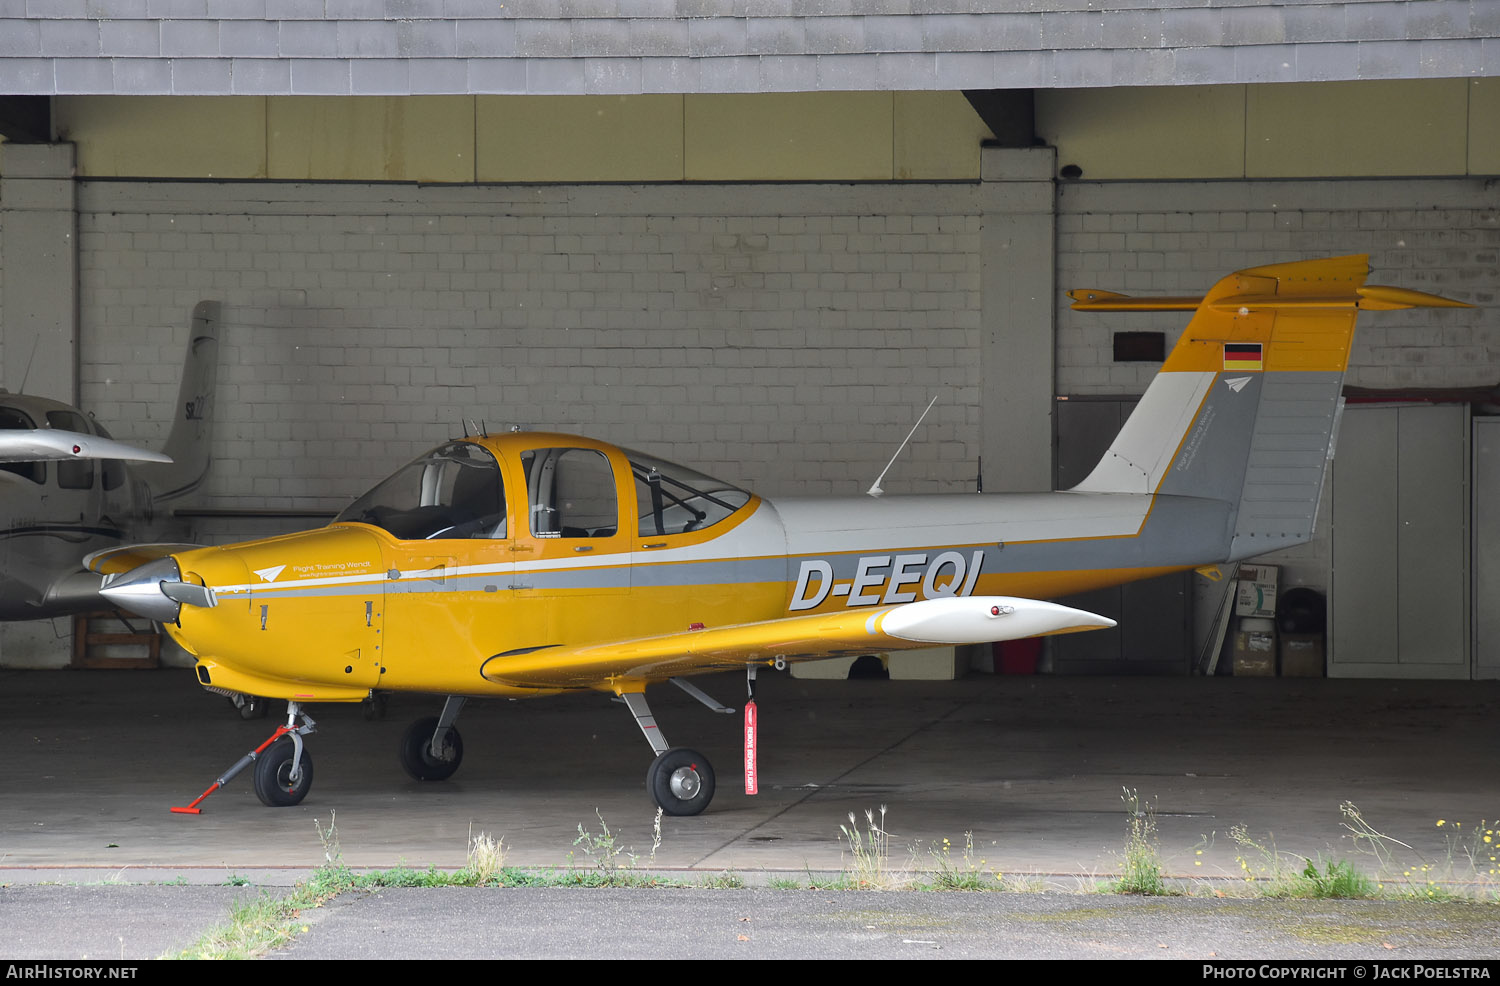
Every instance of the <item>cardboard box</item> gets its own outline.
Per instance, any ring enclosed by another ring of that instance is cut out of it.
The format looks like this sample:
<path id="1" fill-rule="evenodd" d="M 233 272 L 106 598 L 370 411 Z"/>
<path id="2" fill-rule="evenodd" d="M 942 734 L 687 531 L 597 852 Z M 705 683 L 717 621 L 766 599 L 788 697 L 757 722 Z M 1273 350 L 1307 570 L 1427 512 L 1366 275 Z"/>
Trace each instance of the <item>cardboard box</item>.
<path id="1" fill-rule="evenodd" d="M 1325 654 L 1324 639 L 1321 634 L 1283 634 L 1280 639 L 1280 659 L 1281 675 L 1285 677 L 1325 677 Z"/>
<path id="2" fill-rule="evenodd" d="M 1237 587 L 1235 615 L 1241 617 L 1274 618 L 1277 598 L 1277 586 L 1279 570 L 1277 566 L 1242 564 L 1239 568 Z"/>
<path id="3" fill-rule="evenodd" d="M 1270 677 L 1276 675 L 1276 654 L 1274 620 L 1260 618 L 1241 618 L 1238 623 L 1234 639 L 1233 664 L 1233 673 L 1235 677 L 1244 676 Z"/>

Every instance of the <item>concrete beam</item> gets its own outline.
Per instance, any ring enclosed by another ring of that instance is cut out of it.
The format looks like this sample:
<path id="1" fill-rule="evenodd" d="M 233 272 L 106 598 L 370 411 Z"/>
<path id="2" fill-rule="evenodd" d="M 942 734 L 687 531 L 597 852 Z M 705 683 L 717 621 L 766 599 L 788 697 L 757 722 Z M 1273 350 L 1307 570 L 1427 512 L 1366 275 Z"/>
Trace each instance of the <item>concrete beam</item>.
<path id="1" fill-rule="evenodd" d="M 981 256 L 981 443 L 985 492 L 1047 490 L 1053 486 L 1052 419 L 1054 392 L 1055 316 L 1055 149 L 1050 147 L 1022 148 L 985 147 L 981 153 L 982 202 Z"/>
<path id="2" fill-rule="evenodd" d="M 0 145 L 0 307 L 0 340 L 5 388 L 48 397 L 77 404 L 78 272 L 76 189 L 74 179 L 75 149 L 73 144 L 6 144 Z"/>

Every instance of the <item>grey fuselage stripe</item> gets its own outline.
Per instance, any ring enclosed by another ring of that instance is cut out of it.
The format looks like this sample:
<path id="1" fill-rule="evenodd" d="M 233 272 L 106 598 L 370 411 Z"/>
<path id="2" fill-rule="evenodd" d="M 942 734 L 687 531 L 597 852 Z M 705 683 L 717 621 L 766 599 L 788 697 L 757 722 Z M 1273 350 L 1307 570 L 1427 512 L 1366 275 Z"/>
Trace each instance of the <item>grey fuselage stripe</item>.
<path id="1" fill-rule="evenodd" d="M 794 584 L 804 561 L 826 561 L 837 581 L 853 580 L 864 558 L 921 555 L 934 557 L 944 551 L 960 552 L 968 559 L 974 551 L 982 551 L 984 575 L 1197 566 L 1211 561 L 1227 547 L 1232 506 L 1227 502 L 1177 496 L 1156 496 L 1141 532 L 1111 537 L 1003 543 L 981 540 L 984 531 L 974 531 L 974 541 L 926 547 L 874 542 L 861 550 L 838 553 L 628 565 L 618 563 L 594 568 L 467 574 L 437 579 L 411 578 L 322 586 L 254 586 L 247 595 L 261 601 L 290 598 L 368 596 L 373 593 L 420 594 L 455 592 L 505 592 L 515 589 L 544 591 L 780 583 Z M 996 495 L 997 507 L 1003 508 L 1004 495 Z"/>

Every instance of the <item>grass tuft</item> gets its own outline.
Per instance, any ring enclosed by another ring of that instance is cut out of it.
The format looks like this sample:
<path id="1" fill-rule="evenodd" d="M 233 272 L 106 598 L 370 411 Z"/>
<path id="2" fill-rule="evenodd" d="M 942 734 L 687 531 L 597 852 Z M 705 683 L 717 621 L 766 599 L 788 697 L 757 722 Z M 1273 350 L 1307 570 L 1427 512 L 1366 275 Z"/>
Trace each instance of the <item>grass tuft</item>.
<path id="1" fill-rule="evenodd" d="M 869 810 L 865 812 L 867 823 L 865 831 L 859 830 L 854 813 L 849 813 L 849 826 L 839 825 L 848 846 L 852 863 L 841 876 L 857 889 L 895 889 L 908 885 L 911 881 L 907 874 L 893 869 L 890 862 L 890 834 L 885 828 L 886 806 L 879 807 L 880 823 L 875 823 L 875 813 Z"/>
<path id="2" fill-rule="evenodd" d="M 1154 806 L 1142 800 L 1136 789 L 1122 789 L 1122 797 L 1127 813 L 1127 836 L 1124 850 L 1122 876 L 1109 886 L 1112 892 L 1148 895 L 1162 895 L 1168 892 L 1162 869 L 1156 831 Z"/>

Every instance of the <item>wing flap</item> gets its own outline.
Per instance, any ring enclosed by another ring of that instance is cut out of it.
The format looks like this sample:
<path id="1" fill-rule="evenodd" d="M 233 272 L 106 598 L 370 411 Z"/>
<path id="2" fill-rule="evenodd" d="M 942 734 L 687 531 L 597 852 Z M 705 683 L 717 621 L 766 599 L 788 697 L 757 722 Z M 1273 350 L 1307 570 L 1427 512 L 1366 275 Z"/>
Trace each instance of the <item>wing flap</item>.
<path id="1" fill-rule="evenodd" d="M 493 683 L 523 687 L 589 687 L 611 679 L 656 680 L 683 674 L 738 668 L 781 658 L 789 662 L 943 645 L 981 643 L 1114 626 L 1114 620 L 1052 603 L 1016 597 L 982 596 L 933 599 L 893 606 L 793 617 L 735 626 L 681 632 L 633 640 L 569 647 L 542 647 L 503 653 L 488 659 L 481 668 L 482 676 Z"/>

